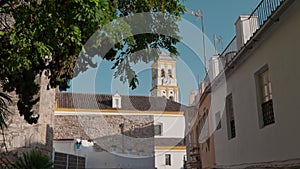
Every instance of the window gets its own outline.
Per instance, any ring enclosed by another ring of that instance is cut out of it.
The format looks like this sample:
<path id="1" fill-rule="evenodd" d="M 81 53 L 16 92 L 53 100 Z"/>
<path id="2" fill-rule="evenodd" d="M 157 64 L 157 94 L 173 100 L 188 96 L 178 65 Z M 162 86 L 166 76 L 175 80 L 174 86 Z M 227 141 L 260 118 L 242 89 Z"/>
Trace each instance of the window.
<path id="1" fill-rule="evenodd" d="M 161 69 L 161 77 L 165 77 L 165 73 L 164 69 Z"/>
<path id="2" fill-rule="evenodd" d="M 119 99 L 115 99 L 115 103 L 117 108 L 119 108 Z"/>
<path id="3" fill-rule="evenodd" d="M 228 139 L 231 139 L 236 137 L 235 122 L 234 118 L 233 101 L 232 94 L 231 94 L 226 97 L 226 102 L 225 104 L 226 108 L 227 124 L 228 128 L 227 126 Z"/>
<path id="4" fill-rule="evenodd" d="M 267 70 L 263 72 L 260 75 L 261 91 L 262 89 L 261 93 L 262 91 L 263 102 L 268 102 L 266 101 L 272 100 L 271 81 L 270 83 L 269 75 L 269 71 Z"/>
<path id="5" fill-rule="evenodd" d="M 172 70 L 170 69 L 168 69 L 168 74 L 171 79 L 172 77 Z"/>
<path id="6" fill-rule="evenodd" d="M 195 129 L 192 130 L 195 130 L 191 132 L 190 137 L 190 143 L 198 143 L 198 140 L 202 140 L 200 141 L 204 140 L 202 138 L 202 134 L 201 136 L 202 132 L 201 134 L 202 130 L 201 132 L 202 126 L 199 126 L 202 124 L 198 123 L 200 124 L 197 124 Z M 198 133 L 200 133 L 200 137 L 198 137 Z"/>
<path id="7" fill-rule="evenodd" d="M 117 92 L 116 94 L 112 96 L 112 108 L 121 108 L 121 97 Z"/>
<path id="8" fill-rule="evenodd" d="M 166 92 L 165 89 L 161 90 L 161 93 L 162 97 L 166 97 L 167 93 L 166 95 Z"/>
<path id="9" fill-rule="evenodd" d="M 208 114 L 208 110 L 209 109 L 205 108 L 203 110 L 203 121 L 205 122 Z"/>
<path id="10" fill-rule="evenodd" d="M 154 135 L 157 136 L 161 136 L 162 134 L 162 123 L 157 123 L 159 124 L 155 124 L 154 127 Z"/>
<path id="11" fill-rule="evenodd" d="M 116 152 L 117 148 L 117 146 L 113 145 L 112 147 L 111 145 L 111 150 L 112 152 Z"/>
<path id="12" fill-rule="evenodd" d="M 262 127 L 275 123 L 275 119 L 273 110 L 272 91 L 271 82 L 269 76 L 269 71 L 267 66 L 264 66 L 257 74 L 258 90 L 258 94 L 259 98 L 258 98 L 260 117 L 261 123 L 261 127 Z"/>
<path id="13" fill-rule="evenodd" d="M 217 124 L 216 130 L 219 130 L 221 127 L 221 114 L 222 113 L 218 112 L 215 114 L 216 126 Z"/>
<path id="14" fill-rule="evenodd" d="M 139 156 L 144 156 L 144 151 L 142 150 L 139 151 Z"/>
<path id="15" fill-rule="evenodd" d="M 171 166 L 171 154 L 165 154 L 165 165 L 167 165 Z"/>
<path id="16" fill-rule="evenodd" d="M 132 149 L 127 149 L 127 154 L 130 155 L 132 154 Z"/>
<path id="17" fill-rule="evenodd" d="M 209 138 L 209 123 L 208 119 L 209 121 L 208 116 L 209 110 L 206 108 L 203 109 L 203 114 L 201 122 L 202 129 L 201 130 L 201 135 L 200 133 L 201 140 L 203 140 Z"/>

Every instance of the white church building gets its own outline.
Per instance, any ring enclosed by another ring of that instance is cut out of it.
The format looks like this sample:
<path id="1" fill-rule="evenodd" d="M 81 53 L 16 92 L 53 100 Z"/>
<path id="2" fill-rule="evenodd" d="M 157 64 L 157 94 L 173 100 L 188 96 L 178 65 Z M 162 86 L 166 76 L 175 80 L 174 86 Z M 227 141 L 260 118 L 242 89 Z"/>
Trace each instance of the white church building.
<path id="1" fill-rule="evenodd" d="M 163 52 L 159 56 L 158 60 L 152 66 L 152 83 L 151 96 L 146 96 L 120 95 L 117 93 L 113 95 L 101 94 L 65 93 L 57 93 L 56 102 L 54 124 L 54 148 L 56 152 L 78 155 L 86 158 L 86 168 L 125 168 L 138 169 L 142 168 L 147 169 L 164 169 L 168 168 L 173 169 L 179 169 L 183 168 L 186 151 L 184 140 L 185 123 L 184 116 L 185 106 L 178 103 L 178 89 L 176 77 L 176 61 Z M 82 140 L 82 148 L 76 149 L 74 139 Z M 88 148 L 83 145 L 90 145 Z"/>

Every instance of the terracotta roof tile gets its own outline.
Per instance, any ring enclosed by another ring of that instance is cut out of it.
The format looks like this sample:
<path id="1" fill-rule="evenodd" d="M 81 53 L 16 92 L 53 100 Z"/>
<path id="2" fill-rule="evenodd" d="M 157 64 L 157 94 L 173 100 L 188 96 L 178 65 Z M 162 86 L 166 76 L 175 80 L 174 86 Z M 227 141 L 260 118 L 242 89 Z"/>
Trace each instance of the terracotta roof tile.
<path id="1" fill-rule="evenodd" d="M 112 109 L 112 95 L 104 94 L 91 94 L 71 93 L 67 93 L 61 92 L 63 93 L 57 93 L 56 97 L 57 103 L 57 108 L 65 108 L 86 109 Z M 185 106 L 181 104 L 162 97 L 140 96 L 129 96 L 121 95 L 121 110 L 128 110 L 151 111 L 184 111 Z"/>

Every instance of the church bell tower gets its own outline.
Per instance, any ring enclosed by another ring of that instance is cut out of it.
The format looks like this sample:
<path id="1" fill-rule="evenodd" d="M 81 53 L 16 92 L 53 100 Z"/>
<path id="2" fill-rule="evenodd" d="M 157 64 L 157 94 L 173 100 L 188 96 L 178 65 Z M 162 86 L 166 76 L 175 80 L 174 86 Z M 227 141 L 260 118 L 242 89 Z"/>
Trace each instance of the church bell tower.
<path id="1" fill-rule="evenodd" d="M 151 96 L 154 96 L 165 97 L 172 100 L 176 102 L 178 102 L 178 89 L 176 75 L 176 61 L 163 51 L 162 51 L 158 59 L 155 63 L 152 64 L 152 83 Z"/>

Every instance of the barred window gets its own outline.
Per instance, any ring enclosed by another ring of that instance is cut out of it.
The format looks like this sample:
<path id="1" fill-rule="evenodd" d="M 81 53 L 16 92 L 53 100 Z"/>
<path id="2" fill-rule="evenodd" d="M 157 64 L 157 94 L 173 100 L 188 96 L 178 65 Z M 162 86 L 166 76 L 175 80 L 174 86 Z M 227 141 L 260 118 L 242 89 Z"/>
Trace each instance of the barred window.
<path id="1" fill-rule="evenodd" d="M 209 110 L 206 108 L 203 109 L 203 111 L 202 124 L 201 124 L 202 126 L 201 133 L 204 133 L 200 135 L 202 135 L 202 139 L 206 139 L 209 138 L 209 127 L 208 116 Z"/>
<path id="2" fill-rule="evenodd" d="M 215 115 L 215 119 L 217 127 L 216 126 L 216 130 L 219 130 L 221 127 L 221 113 L 219 112 L 218 111 Z"/>
<path id="3" fill-rule="evenodd" d="M 228 129 L 227 127 L 228 139 L 230 139 L 235 138 L 236 136 L 235 123 L 234 114 L 233 105 L 233 101 L 232 94 L 229 94 L 226 98 L 226 109 L 227 123 Z"/>
<path id="4" fill-rule="evenodd" d="M 271 83 L 269 76 L 269 71 L 268 67 L 264 67 L 258 74 L 258 86 L 260 94 L 260 102 L 259 102 L 261 109 L 261 116 L 260 116 L 262 120 L 262 127 L 275 123 L 275 119 L 273 109 L 273 99 Z"/>

